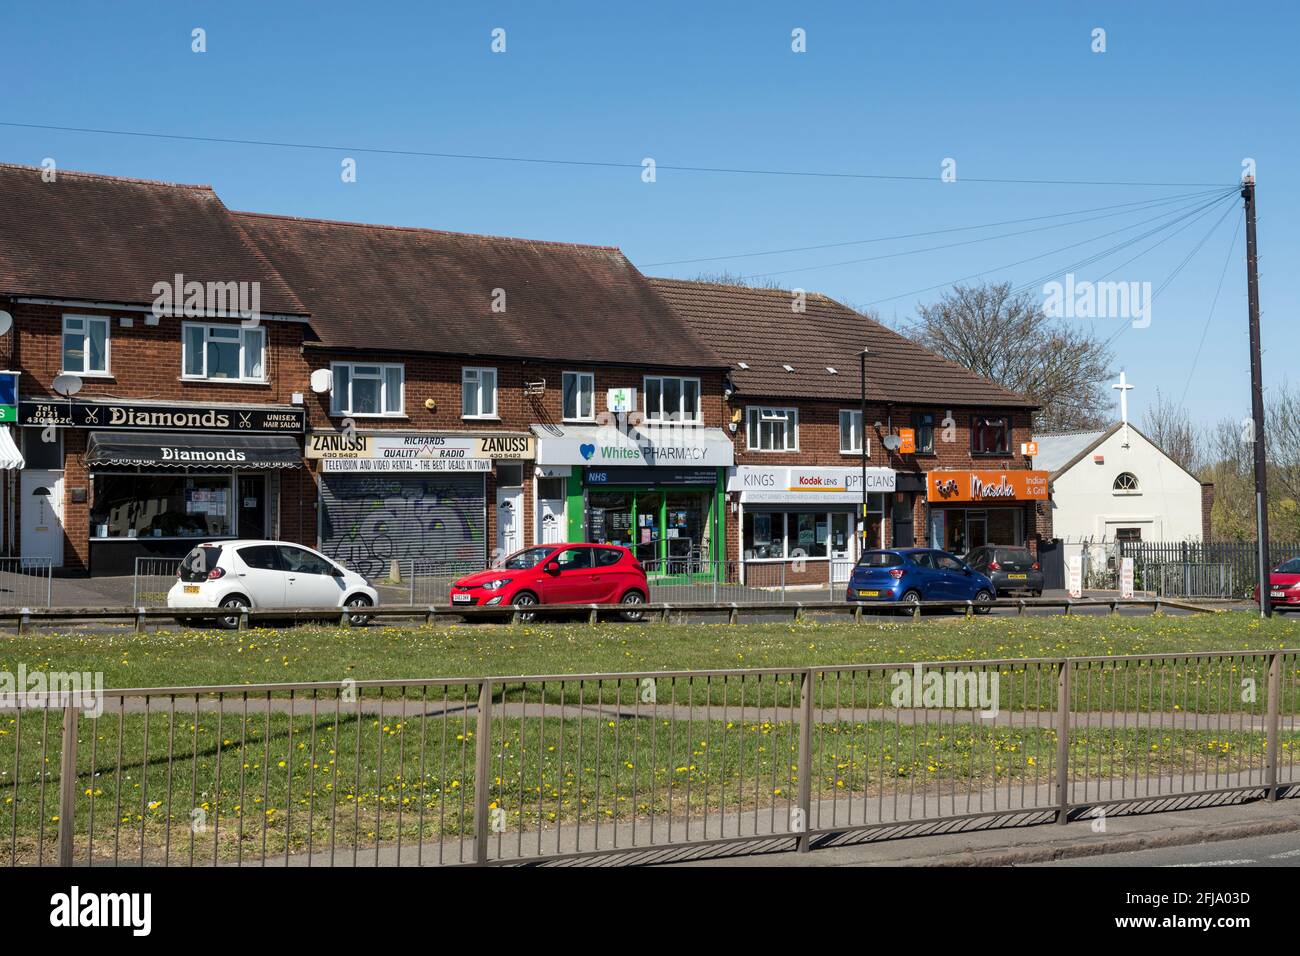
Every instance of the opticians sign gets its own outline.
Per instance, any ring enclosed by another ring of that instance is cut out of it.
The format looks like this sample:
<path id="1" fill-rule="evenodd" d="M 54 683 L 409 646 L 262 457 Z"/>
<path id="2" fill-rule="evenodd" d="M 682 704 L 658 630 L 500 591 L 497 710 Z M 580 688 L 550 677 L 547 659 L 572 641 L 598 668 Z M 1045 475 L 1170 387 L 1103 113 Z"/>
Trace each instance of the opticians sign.
<path id="1" fill-rule="evenodd" d="M 1049 496 L 1049 471 L 932 471 L 927 473 L 927 496 L 930 503 L 959 502 L 995 503 L 1001 501 L 1016 501 L 1047 500 Z"/>
<path id="2" fill-rule="evenodd" d="M 728 491 L 741 492 L 741 503 L 783 503 L 800 502 L 853 504 L 861 501 L 863 476 L 861 468 L 737 466 L 728 483 Z M 896 486 L 896 472 L 890 468 L 870 467 L 866 469 L 866 489 L 867 493 L 892 492 Z"/>

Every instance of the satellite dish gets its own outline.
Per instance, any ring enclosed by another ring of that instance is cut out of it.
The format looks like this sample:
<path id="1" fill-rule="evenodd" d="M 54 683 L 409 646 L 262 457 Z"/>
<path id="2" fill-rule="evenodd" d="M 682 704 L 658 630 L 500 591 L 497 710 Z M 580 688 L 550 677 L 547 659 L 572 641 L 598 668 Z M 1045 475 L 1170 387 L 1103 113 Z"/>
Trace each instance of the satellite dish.
<path id="1" fill-rule="evenodd" d="M 891 451 L 899 448 L 902 442 L 900 436 L 891 434 L 884 437 L 883 442 L 884 446 Z"/>
<path id="2" fill-rule="evenodd" d="M 310 386 L 313 393 L 322 394 L 329 392 L 332 388 L 332 373 L 330 369 L 317 369 L 312 372 L 310 376 Z"/>
<path id="3" fill-rule="evenodd" d="M 7 334 L 12 327 L 13 323 L 11 314 L 6 311 L 0 311 L 0 336 Z"/>
<path id="4" fill-rule="evenodd" d="M 80 377 L 74 374 L 66 373 L 57 376 L 53 379 L 52 386 L 53 390 L 64 397 L 69 397 L 79 392 L 82 387 L 82 381 Z"/>

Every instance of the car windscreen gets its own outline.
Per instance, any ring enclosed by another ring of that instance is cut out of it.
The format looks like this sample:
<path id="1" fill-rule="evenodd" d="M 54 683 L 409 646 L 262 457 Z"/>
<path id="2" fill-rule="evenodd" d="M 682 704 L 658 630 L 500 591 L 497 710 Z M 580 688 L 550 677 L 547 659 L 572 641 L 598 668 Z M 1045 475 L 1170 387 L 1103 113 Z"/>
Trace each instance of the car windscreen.
<path id="1" fill-rule="evenodd" d="M 1274 570 L 1280 573 L 1300 574 L 1300 557 L 1286 560 Z"/>
<path id="2" fill-rule="evenodd" d="M 1028 566 L 1032 564 L 1034 559 L 1030 551 L 1024 548 L 999 548 L 995 550 L 994 560 L 1003 565 L 1018 566 Z"/>
<path id="3" fill-rule="evenodd" d="M 870 567 L 893 567 L 901 565 L 902 561 L 901 557 L 896 553 L 884 551 L 865 552 L 859 560 L 859 566 Z"/>
<path id="4" fill-rule="evenodd" d="M 210 571 L 216 567 L 223 549 L 219 546 L 202 546 L 193 549 L 182 559 L 179 571 L 179 577 L 184 581 L 193 582 L 206 580 Z"/>
<path id="5" fill-rule="evenodd" d="M 543 561 L 554 549 L 550 547 L 537 547 L 523 550 L 515 553 L 506 558 L 502 565 L 503 568 L 511 570 L 523 570 L 533 568 Z"/>

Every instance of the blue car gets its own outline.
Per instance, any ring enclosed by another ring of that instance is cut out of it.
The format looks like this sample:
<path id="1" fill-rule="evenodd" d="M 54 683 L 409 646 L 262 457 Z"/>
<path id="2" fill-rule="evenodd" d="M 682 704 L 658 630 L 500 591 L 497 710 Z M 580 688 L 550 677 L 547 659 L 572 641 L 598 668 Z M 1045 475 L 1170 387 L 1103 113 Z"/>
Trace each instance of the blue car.
<path id="1" fill-rule="evenodd" d="M 972 601 L 985 607 L 977 607 L 978 613 L 987 613 L 996 593 L 992 581 L 958 558 L 940 550 L 921 548 L 902 548 L 866 551 L 853 570 L 848 583 L 846 597 L 847 601 L 868 602 Z"/>

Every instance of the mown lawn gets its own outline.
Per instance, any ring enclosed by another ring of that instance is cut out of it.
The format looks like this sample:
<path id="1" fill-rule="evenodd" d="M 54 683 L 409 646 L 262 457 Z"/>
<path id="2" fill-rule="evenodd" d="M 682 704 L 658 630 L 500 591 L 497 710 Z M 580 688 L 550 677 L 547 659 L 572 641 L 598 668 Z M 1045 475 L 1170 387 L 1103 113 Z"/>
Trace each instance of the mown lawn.
<path id="1" fill-rule="evenodd" d="M 132 687 L 251 683 L 680 670 L 1131 654 L 1220 650 L 1264 650 L 1300 647 L 1300 619 L 1277 617 L 1266 623 L 1246 611 L 1213 615 L 1121 617 L 930 617 L 918 623 L 901 620 L 793 624 L 639 625 L 536 624 L 527 626 L 440 624 L 430 627 L 305 627 L 228 632 L 208 629 L 161 630 L 148 632 L 7 634 L 0 638 L 0 671 L 15 671 L 20 662 L 30 670 L 103 672 L 106 687 Z"/>

